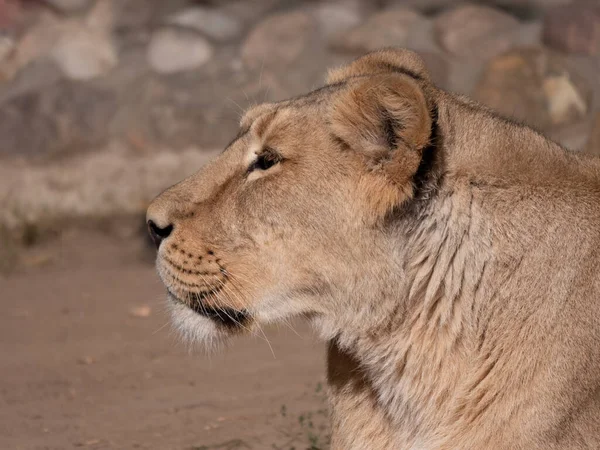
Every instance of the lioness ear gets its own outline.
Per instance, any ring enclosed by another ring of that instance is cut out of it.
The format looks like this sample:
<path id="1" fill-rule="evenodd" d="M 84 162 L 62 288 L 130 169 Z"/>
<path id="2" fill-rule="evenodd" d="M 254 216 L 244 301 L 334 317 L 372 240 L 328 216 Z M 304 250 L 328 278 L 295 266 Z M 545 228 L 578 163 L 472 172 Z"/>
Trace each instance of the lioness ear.
<path id="1" fill-rule="evenodd" d="M 411 196 L 413 190 L 412 181 L 421 161 L 423 150 L 429 143 L 432 129 L 432 117 L 426 96 L 418 81 L 407 75 L 396 73 L 383 74 L 359 78 L 351 82 L 337 94 L 333 101 L 330 112 L 330 121 L 333 135 L 343 145 L 363 155 L 373 180 L 377 177 L 376 185 L 385 185 L 387 191 L 384 196 L 389 204 L 380 206 L 386 209 Z"/>
<path id="2" fill-rule="evenodd" d="M 430 77 L 423 60 L 417 53 L 409 50 L 398 48 L 390 48 L 369 53 L 344 66 L 329 70 L 326 83 L 331 84 L 339 83 L 350 78 L 355 77 L 385 73 L 403 73 L 411 76 L 412 78 L 426 81 L 430 81 Z"/>

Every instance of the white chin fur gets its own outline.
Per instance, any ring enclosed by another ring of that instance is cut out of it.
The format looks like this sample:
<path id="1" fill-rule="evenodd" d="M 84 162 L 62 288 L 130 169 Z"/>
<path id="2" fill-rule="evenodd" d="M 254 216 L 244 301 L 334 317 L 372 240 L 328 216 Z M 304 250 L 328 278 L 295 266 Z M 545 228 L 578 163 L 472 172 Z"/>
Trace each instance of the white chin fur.
<path id="1" fill-rule="evenodd" d="M 173 325 L 179 333 L 183 340 L 192 344 L 197 343 L 202 344 L 209 351 L 218 349 L 224 342 L 226 335 L 211 319 L 199 315 L 187 307 L 179 303 L 169 299 L 168 301 Z"/>

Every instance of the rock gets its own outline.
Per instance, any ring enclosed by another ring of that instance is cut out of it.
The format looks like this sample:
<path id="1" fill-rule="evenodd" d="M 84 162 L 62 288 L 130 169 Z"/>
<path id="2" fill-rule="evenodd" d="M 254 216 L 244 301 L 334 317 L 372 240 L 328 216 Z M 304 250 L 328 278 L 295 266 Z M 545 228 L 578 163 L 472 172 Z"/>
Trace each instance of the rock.
<path id="1" fill-rule="evenodd" d="M 435 37 L 433 20 L 427 18 L 423 18 L 418 22 L 417 26 L 412 26 L 406 43 L 406 47 L 419 52 L 445 53 L 441 48 Z"/>
<path id="2" fill-rule="evenodd" d="M 207 63 L 213 57 L 213 46 L 204 38 L 195 33 L 179 30 L 166 28 L 158 31 L 153 34 L 148 50 L 147 56 L 150 66 L 157 72 L 163 74 L 170 74 L 178 72 L 193 70 Z"/>
<path id="3" fill-rule="evenodd" d="M 600 55 L 600 5 L 596 2 L 578 2 L 568 5 L 556 7 L 548 12 L 545 18 L 543 30 L 543 35 L 544 43 L 550 47 L 564 52 L 585 54 L 590 55 Z"/>
<path id="4" fill-rule="evenodd" d="M 90 7 L 94 2 L 94 0 L 44 0 L 48 5 L 57 10 L 63 13 L 78 13 L 84 11 Z"/>
<path id="5" fill-rule="evenodd" d="M 264 99 L 277 100 L 301 94 L 322 83 L 328 67 L 342 62 L 328 52 L 319 33 L 319 26 L 315 17 L 306 11 L 296 10 L 271 16 L 255 26 L 249 34 L 241 49 L 242 62 L 250 82 L 245 86 L 246 90 L 262 92 L 259 98 Z"/>
<path id="6" fill-rule="evenodd" d="M 314 14 L 317 19 L 320 30 L 325 38 L 329 38 L 358 25 L 361 21 L 361 14 L 353 8 L 351 8 L 344 4 L 339 2 L 337 3 L 325 3 L 321 4 L 314 10 Z"/>
<path id="7" fill-rule="evenodd" d="M 300 11 L 292 11 L 292 12 L 273 15 L 258 24 L 249 34 L 241 49 L 242 58 L 247 67 L 254 69 L 260 69 L 261 67 L 286 66 L 297 60 L 303 52 L 307 49 L 309 41 L 317 29 L 316 21 L 309 15 Z"/>
<path id="8" fill-rule="evenodd" d="M 476 56 L 488 54 L 488 49 L 481 45 L 481 40 L 488 40 L 498 33 L 517 26 L 519 22 L 516 18 L 493 8 L 476 5 L 465 5 L 442 13 L 435 20 L 435 32 L 438 40 L 445 50 L 459 56 Z"/>
<path id="9" fill-rule="evenodd" d="M 147 318 L 151 315 L 152 311 L 151 307 L 147 305 L 138 305 L 140 306 L 135 306 L 130 308 L 129 312 L 130 316 L 137 318 Z"/>
<path id="10" fill-rule="evenodd" d="M 561 5 L 568 4 L 573 0 L 494 0 L 495 4 L 506 7 L 528 7 L 542 9 L 552 8 Z"/>
<path id="11" fill-rule="evenodd" d="M 578 151 L 584 150 L 590 133 L 591 121 L 587 118 L 579 122 L 574 123 L 570 125 L 558 127 L 553 127 L 546 132 L 547 137 L 560 144 L 566 148 L 571 150 Z"/>
<path id="12" fill-rule="evenodd" d="M 16 46 L 15 42 L 13 38 L 9 36 L 0 36 L 0 82 L 10 80 L 14 76 L 15 72 L 11 66 L 11 56 L 14 51 Z"/>
<path id="13" fill-rule="evenodd" d="M 62 35 L 63 29 L 61 22 L 54 17 L 54 15 L 47 13 L 41 13 L 35 24 L 25 29 L 20 37 L 16 39 L 13 47 L 2 62 L 0 70 L 0 77 L 5 81 L 13 79 L 17 73 L 34 61 L 45 58 L 50 52 Z"/>
<path id="14" fill-rule="evenodd" d="M 117 52 L 110 35 L 102 32 L 97 32 L 92 29 L 85 27 L 81 27 L 63 35 L 52 51 L 52 58 L 66 76 L 71 79 L 76 80 L 87 80 L 104 74 L 113 69 L 118 63 L 118 59 Z"/>
<path id="15" fill-rule="evenodd" d="M 216 41 L 221 42 L 229 41 L 239 36 L 242 32 L 240 21 L 218 9 L 199 6 L 195 6 L 183 10 L 173 15 L 166 20 L 169 25 L 174 25 L 198 31 L 210 38 Z"/>
<path id="16" fill-rule="evenodd" d="M 110 33 L 114 27 L 115 19 L 115 2 L 118 0 L 99 0 L 85 17 L 83 21 L 85 26 L 98 32 L 103 32 Z"/>
<path id="17" fill-rule="evenodd" d="M 586 151 L 597 156 L 600 156 L 600 113 L 597 113 L 594 120 L 590 136 L 586 147 Z"/>
<path id="18" fill-rule="evenodd" d="M 450 67 L 448 60 L 443 56 L 438 53 L 420 51 L 419 54 L 422 57 L 429 72 L 432 80 L 437 86 L 445 89 L 448 88 Z"/>
<path id="19" fill-rule="evenodd" d="M 155 195 L 174 183 L 195 172 L 219 152 L 208 153 L 197 148 L 178 153 L 167 151 L 149 155 L 130 155 L 116 148 L 109 148 L 77 158 L 70 158 L 42 165 L 28 165 L 2 160 L 0 167 L 0 213 L 0 227 L 4 226 L 9 230 L 18 229 L 27 224 L 48 224 L 57 219 L 78 218 L 96 218 L 109 217 L 120 214 L 141 214 Z"/>
<path id="20" fill-rule="evenodd" d="M 580 76 L 569 68 L 562 57 L 541 49 L 530 48 L 513 50 L 493 59 L 488 65 L 476 90 L 475 98 L 505 115 L 514 117 L 534 127 L 544 130 L 557 126 L 572 124 L 584 118 L 589 110 L 591 89 Z"/>
<path id="21" fill-rule="evenodd" d="M 567 123 L 571 121 L 571 116 L 582 118 L 586 115 L 588 107 L 584 98 L 572 81 L 567 73 L 561 73 L 554 75 L 548 75 L 544 80 L 542 85 L 547 104 L 549 114 L 552 124 L 556 124 Z"/>
<path id="22" fill-rule="evenodd" d="M 15 42 L 13 38 L 9 36 L 0 36 L 0 64 L 7 59 L 14 49 L 15 47 Z"/>
<path id="23" fill-rule="evenodd" d="M 282 0 L 235 0 L 225 2 L 219 7 L 222 11 L 238 20 L 246 26 L 255 24 L 255 23 L 268 16 L 282 3 Z"/>
<path id="24" fill-rule="evenodd" d="M 78 358 L 77 359 L 77 363 L 81 365 L 91 365 L 95 363 L 97 361 L 92 356 L 86 355 Z"/>
<path id="25" fill-rule="evenodd" d="M 423 13 L 429 14 L 460 4 L 463 0 L 387 0 L 384 5 L 386 9 L 390 9 L 398 7 L 403 8 L 413 8 Z"/>
<path id="26" fill-rule="evenodd" d="M 364 23 L 334 38 L 331 43 L 332 47 L 338 50 L 354 52 L 367 52 L 390 46 L 406 46 L 411 31 L 419 26 L 423 18 L 420 14 L 411 9 L 400 8 L 392 10 L 379 12 L 373 15 Z"/>
<path id="27" fill-rule="evenodd" d="M 472 95 L 481 77 L 487 62 L 513 48 L 530 47 L 539 47 L 541 40 L 541 23 L 537 21 L 531 21 L 482 39 L 477 43 L 473 43 L 471 54 L 458 57 L 448 58 L 451 67 L 449 71 L 447 89 L 468 96 Z"/>
<path id="28" fill-rule="evenodd" d="M 39 91 L 45 89 L 50 88 L 64 77 L 60 69 L 51 60 L 42 58 L 33 61 L 21 70 L 18 77 L 10 82 L 0 86 L 0 105 L 8 101 L 23 95 L 29 92 Z"/>
<path id="29" fill-rule="evenodd" d="M 155 9 L 156 0 L 150 6 L 148 0 L 130 0 L 122 1 L 122 0 L 113 4 L 115 11 L 114 19 L 115 21 L 115 28 L 126 33 L 139 33 L 143 31 L 147 31 L 151 26 L 160 12 Z M 164 14 L 159 17 L 164 17 Z"/>
<path id="30" fill-rule="evenodd" d="M 519 13 L 524 13 L 529 17 L 534 16 L 545 9 L 568 3 L 572 0 L 492 0 L 487 2 L 480 1 L 476 3 L 485 3 L 500 7 L 504 10 Z M 388 0 L 384 2 L 384 7 L 389 8 L 397 6 L 414 8 L 423 13 L 428 15 L 432 15 L 456 6 L 466 3 L 464 0 Z"/>
<path id="31" fill-rule="evenodd" d="M 14 98 L 0 105 L 0 140 L 4 143 L 0 148 L 0 157 L 33 158 L 47 157 L 75 150 L 79 152 L 91 149 L 106 142 L 109 137 L 109 122 L 116 114 L 119 106 L 117 97 L 113 91 L 96 87 L 89 83 L 70 82 L 64 80 L 40 91 L 28 92 Z"/>
<path id="32" fill-rule="evenodd" d="M 40 23 L 36 30 L 28 36 L 29 40 L 19 44 L 19 56 L 21 66 L 48 53 L 51 58 L 68 78 L 76 80 L 87 80 L 105 74 L 117 65 L 118 61 L 117 52 L 112 38 L 113 20 L 112 2 L 108 0 L 102 0 L 97 3 L 85 17 L 81 18 L 58 21 L 50 16 Z M 27 51 L 22 50 L 28 46 L 31 56 L 27 56 Z"/>
<path id="33" fill-rule="evenodd" d="M 21 2 L 17 1 L 9 1 L 3 0 L 0 4 L 0 30 L 2 30 L 2 34 L 14 32 L 17 24 L 21 15 L 23 10 Z"/>

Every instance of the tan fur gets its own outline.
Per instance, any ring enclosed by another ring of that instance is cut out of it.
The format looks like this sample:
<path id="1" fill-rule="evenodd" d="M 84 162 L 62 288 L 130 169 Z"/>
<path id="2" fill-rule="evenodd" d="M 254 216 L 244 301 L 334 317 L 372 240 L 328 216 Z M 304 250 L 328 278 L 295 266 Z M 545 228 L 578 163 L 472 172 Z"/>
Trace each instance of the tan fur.
<path id="1" fill-rule="evenodd" d="M 231 335 L 295 316 L 305 316 L 329 342 L 328 363 L 334 450 L 600 449 L 600 161 L 567 151 L 528 128 L 506 120 L 469 100 L 440 91 L 432 85 L 420 59 L 413 52 L 388 50 L 370 54 L 330 74 L 329 85 L 306 96 L 274 104 L 261 105 L 245 114 L 239 136 L 217 160 L 155 199 L 147 214 L 159 227 L 175 226 L 170 236 L 161 244 L 157 262 L 159 273 L 169 289 L 175 323 L 191 338 L 217 343 Z M 265 150 L 280 160 L 267 170 L 248 170 Z M 211 308 L 235 320 L 203 317 L 202 308 Z"/>

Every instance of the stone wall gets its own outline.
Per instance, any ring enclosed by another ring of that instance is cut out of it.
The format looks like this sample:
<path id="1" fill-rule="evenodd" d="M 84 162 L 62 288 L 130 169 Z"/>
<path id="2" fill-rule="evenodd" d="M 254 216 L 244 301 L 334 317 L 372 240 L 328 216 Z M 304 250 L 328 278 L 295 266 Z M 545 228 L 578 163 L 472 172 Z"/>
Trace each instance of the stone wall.
<path id="1" fill-rule="evenodd" d="M 15 228 L 73 217 L 102 217 L 114 214 L 143 212 L 149 200 L 162 189 L 198 168 L 234 136 L 241 112 L 253 103 L 281 99 L 320 86 L 326 69 L 383 46 L 403 46 L 420 51 L 439 86 L 471 96 L 546 133 L 568 147 L 600 152 L 598 104 L 600 61 L 600 6 L 596 0 L 500 0 L 470 3 L 447 0 L 341 0 L 334 1 L 264 0 L 187 1 L 183 0 L 0 0 L 0 227 Z"/>

